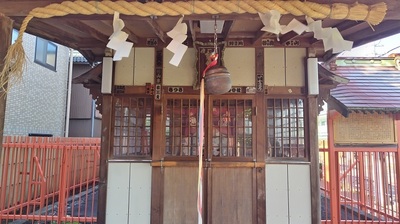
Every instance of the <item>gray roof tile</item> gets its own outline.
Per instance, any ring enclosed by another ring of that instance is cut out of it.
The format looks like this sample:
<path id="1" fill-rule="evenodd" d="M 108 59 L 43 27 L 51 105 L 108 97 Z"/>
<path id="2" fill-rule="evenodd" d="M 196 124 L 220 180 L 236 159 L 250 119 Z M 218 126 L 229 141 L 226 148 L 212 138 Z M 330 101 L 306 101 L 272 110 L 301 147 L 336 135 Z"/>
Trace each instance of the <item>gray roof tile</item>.
<path id="1" fill-rule="evenodd" d="M 363 109 L 367 110 L 371 109 L 376 110 L 400 110 L 400 71 L 393 67 L 370 67 L 366 66 L 354 67 L 338 66 L 336 71 L 334 71 L 335 74 L 349 79 L 349 83 L 345 85 L 343 84 L 338 85 L 337 88 L 331 90 L 331 95 L 336 99 L 346 106 L 348 110 L 358 110 Z"/>

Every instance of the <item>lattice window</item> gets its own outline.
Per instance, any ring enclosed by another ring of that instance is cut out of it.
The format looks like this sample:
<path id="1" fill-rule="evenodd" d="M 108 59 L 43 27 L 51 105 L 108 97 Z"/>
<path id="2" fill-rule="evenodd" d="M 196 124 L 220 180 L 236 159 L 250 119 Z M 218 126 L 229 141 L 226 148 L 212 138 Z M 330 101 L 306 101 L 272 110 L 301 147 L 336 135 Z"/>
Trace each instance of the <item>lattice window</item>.
<path id="1" fill-rule="evenodd" d="M 218 100 L 213 100 L 212 109 L 212 153 L 214 157 L 252 157 L 253 153 L 253 126 L 252 122 L 253 110 L 252 100 L 248 99 L 222 99 Z"/>
<path id="2" fill-rule="evenodd" d="M 166 117 L 165 122 L 166 145 L 166 149 L 165 154 L 168 156 L 198 156 L 198 119 L 199 99 L 168 99 L 166 103 Z"/>
<path id="3" fill-rule="evenodd" d="M 129 156 L 136 157 L 147 157 L 151 155 L 151 148 L 150 144 L 151 136 L 151 125 L 152 99 L 144 97 L 115 97 L 114 112 L 114 126 L 113 149 L 113 157 L 125 157 Z"/>
<path id="4" fill-rule="evenodd" d="M 304 103 L 304 99 L 267 99 L 266 106 L 267 104 L 266 115 L 267 136 L 265 137 L 267 148 L 267 156 L 270 158 L 306 158 L 305 147 L 305 136 Z"/>

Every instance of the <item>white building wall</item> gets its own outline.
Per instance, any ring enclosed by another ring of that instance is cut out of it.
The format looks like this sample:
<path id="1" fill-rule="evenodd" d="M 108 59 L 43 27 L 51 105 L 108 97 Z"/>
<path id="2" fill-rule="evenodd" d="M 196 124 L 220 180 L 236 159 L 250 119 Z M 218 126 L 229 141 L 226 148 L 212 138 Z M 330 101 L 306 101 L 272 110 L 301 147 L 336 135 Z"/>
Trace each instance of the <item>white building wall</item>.
<path id="1" fill-rule="evenodd" d="M 266 224 L 311 224 L 311 201 L 310 178 L 310 166 L 307 164 L 303 165 L 295 164 L 266 164 Z"/>
<path id="2" fill-rule="evenodd" d="M 131 50 L 129 57 L 123 58 L 122 60 L 114 62 L 115 69 L 114 72 L 114 85 L 119 86 L 144 86 L 148 83 L 154 83 L 154 63 L 150 63 L 155 60 L 155 52 L 154 48 L 148 47 L 136 47 Z"/>
<path id="3" fill-rule="evenodd" d="M 30 133 L 52 134 L 54 136 L 64 136 L 67 92 L 67 88 L 69 56 L 69 48 L 57 44 L 57 54 L 56 71 L 51 70 L 34 62 L 36 37 L 25 33 L 23 39 L 23 44 L 27 59 L 25 71 L 21 82 L 12 86 L 8 94 L 7 99 L 5 122 L 4 135 L 27 135 Z"/>
<path id="4" fill-rule="evenodd" d="M 306 48 L 264 48 L 264 64 L 265 62 L 264 71 L 265 76 L 264 80 L 266 86 L 292 86 L 301 87 L 305 86 L 305 71 L 306 71 L 304 63 L 306 56 Z"/>
<path id="5" fill-rule="evenodd" d="M 122 224 L 143 224 L 150 223 L 151 197 L 151 167 L 149 163 L 142 163 L 116 162 L 114 163 L 110 162 L 108 169 L 107 197 L 106 212 L 106 223 L 111 224 L 115 223 Z"/>

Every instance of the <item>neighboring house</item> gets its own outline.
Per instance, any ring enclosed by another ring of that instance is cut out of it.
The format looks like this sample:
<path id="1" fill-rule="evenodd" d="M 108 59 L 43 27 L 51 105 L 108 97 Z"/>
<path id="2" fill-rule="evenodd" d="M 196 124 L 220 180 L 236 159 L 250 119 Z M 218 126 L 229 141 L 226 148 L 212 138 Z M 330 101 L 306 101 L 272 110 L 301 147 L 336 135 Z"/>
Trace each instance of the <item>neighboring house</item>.
<path id="1" fill-rule="evenodd" d="M 90 95 L 89 89 L 85 88 L 82 84 L 78 84 L 72 83 L 70 116 L 69 137 L 101 137 L 101 115 L 97 109 L 96 111 L 96 106 L 95 101 Z M 73 60 L 73 78 L 77 77 L 88 72 L 92 67 L 84 57 L 80 55 L 74 55 Z"/>
<path id="2" fill-rule="evenodd" d="M 4 135 L 40 135 L 65 136 L 68 80 L 69 48 L 63 46 L 25 33 L 23 39 L 24 48 L 26 53 L 27 61 L 24 74 L 21 82 L 12 86 L 8 92 L 6 110 Z M 17 36 L 17 32 L 13 31 L 13 42 Z"/>

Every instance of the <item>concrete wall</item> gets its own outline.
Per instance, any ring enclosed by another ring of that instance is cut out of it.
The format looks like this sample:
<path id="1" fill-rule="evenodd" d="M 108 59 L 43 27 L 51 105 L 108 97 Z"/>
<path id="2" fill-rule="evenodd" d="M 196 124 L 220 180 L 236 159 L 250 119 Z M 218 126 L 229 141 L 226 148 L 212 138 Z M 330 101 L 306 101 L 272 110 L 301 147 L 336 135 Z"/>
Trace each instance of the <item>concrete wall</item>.
<path id="1" fill-rule="evenodd" d="M 35 63 L 34 60 L 36 37 L 28 34 L 24 34 L 23 43 L 27 58 L 26 68 L 23 77 L 22 82 L 13 86 L 8 94 L 5 121 L 4 135 L 28 135 L 28 133 L 36 133 L 51 134 L 54 136 L 64 136 L 67 93 L 67 87 L 69 56 L 69 49 L 58 44 L 57 54 L 56 71 L 54 71 Z"/>

